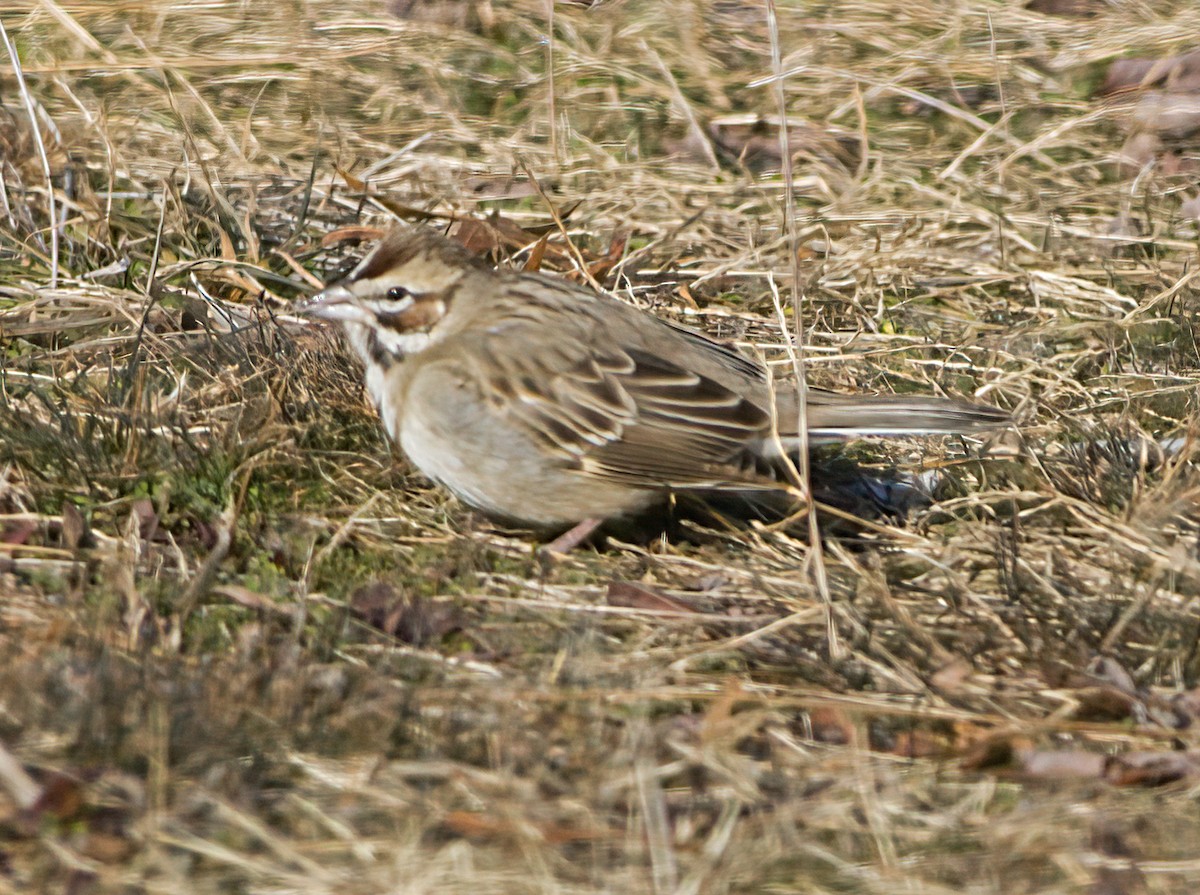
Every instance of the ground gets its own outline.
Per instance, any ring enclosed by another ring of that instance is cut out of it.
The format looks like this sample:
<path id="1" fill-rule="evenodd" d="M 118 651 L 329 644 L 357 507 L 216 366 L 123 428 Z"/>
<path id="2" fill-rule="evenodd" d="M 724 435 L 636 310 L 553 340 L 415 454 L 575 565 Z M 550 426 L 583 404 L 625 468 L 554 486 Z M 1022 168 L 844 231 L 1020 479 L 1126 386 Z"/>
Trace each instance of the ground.
<path id="1" fill-rule="evenodd" d="M 1194 2 L 798 3 L 718 2 L 542 2 L 44 0 L 0 4 L 7 39 L 0 88 L 0 892 L 775 892 L 1170 893 L 1200 887 L 1195 715 L 1200 711 L 1196 278 L 1199 62 L 1189 57 L 1200 21 Z M 617 541 L 546 563 L 527 534 L 496 529 L 423 480 L 385 440 L 337 335 L 290 315 L 291 303 L 347 269 L 394 220 L 445 228 L 501 261 L 598 281 L 621 298 L 742 345 L 790 371 L 780 317 L 800 324 L 805 376 L 826 388 L 966 396 L 1012 410 L 1016 425 L 990 439 L 850 445 L 851 459 L 936 480 L 933 503 L 853 531 L 827 522 L 818 551 L 800 526 L 695 526 L 644 545 Z M 790 151 L 780 150 L 780 77 Z"/>

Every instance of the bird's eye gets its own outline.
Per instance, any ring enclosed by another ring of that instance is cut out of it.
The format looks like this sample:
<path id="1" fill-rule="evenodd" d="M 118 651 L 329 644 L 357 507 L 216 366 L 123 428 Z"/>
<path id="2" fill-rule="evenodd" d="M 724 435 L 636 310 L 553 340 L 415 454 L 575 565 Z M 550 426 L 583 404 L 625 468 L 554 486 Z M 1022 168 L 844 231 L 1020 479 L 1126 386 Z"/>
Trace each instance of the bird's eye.
<path id="1" fill-rule="evenodd" d="M 399 301 L 409 297 L 411 293 L 408 289 L 400 286 L 392 286 L 386 293 L 388 298 L 394 301 Z"/>

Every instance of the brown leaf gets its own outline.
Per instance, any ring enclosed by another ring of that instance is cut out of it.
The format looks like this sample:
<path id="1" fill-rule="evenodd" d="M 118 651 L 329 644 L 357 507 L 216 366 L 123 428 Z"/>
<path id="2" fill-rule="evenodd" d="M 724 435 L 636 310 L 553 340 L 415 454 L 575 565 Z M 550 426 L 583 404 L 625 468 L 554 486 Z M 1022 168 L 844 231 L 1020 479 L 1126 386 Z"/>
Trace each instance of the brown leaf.
<path id="1" fill-rule="evenodd" d="M 479 812 L 458 810 L 448 812 L 442 819 L 442 826 L 451 833 L 475 839 L 510 838 L 520 836 L 527 837 L 531 834 L 549 844 L 560 844 L 608 839 L 618 835 L 616 830 L 577 828 L 554 823 L 521 822 L 492 816 Z"/>
<path id="2" fill-rule="evenodd" d="M 402 602 L 402 596 L 396 588 L 386 582 L 376 582 L 356 589 L 352 594 L 349 601 L 349 607 L 351 614 L 390 635 L 394 632 L 395 619 L 389 624 L 388 619 Z"/>
<path id="3" fill-rule="evenodd" d="M 86 806 L 83 783 L 75 777 L 58 772 L 52 772 L 42 783 L 42 791 L 37 800 L 28 811 L 34 817 L 50 816 L 60 822 L 72 822 L 80 816 Z"/>
<path id="4" fill-rule="evenodd" d="M 352 614 L 378 630 L 403 642 L 419 646 L 438 640 L 446 634 L 461 628 L 461 623 L 453 607 L 437 603 L 424 596 L 406 593 L 385 582 L 376 582 L 358 589 L 351 595 L 349 608 Z"/>
<path id="5" fill-rule="evenodd" d="M 1122 786 L 1136 785 L 1143 786 L 1159 786 L 1182 780 L 1195 780 L 1200 770 L 1200 753 L 1194 752 L 1132 752 L 1109 757 L 1103 771 L 1104 779 L 1115 785 Z"/>
<path id="6" fill-rule="evenodd" d="M 1111 63 L 1106 73 L 1104 81 L 1097 92 L 1101 95 L 1106 96 L 1144 86 L 1143 82 L 1146 77 L 1155 67 L 1156 61 L 1151 59 L 1141 58 L 1127 58 L 1115 60 Z"/>
<path id="7" fill-rule="evenodd" d="M 1001 733 L 982 737 L 970 745 L 961 759 L 962 768 L 969 770 L 987 770 L 1015 766 L 1018 762 L 1020 753 L 1032 749 L 1032 744 L 1025 738 L 1008 733 Z"/>
<path id="8" fill-rule="evenodd" d="M 808 711 L 808 725 L 813 741 L 833 745 L 847 745 L 855 739 L 854 725 L 843 709 L 830 706 L 818 706 Z"/>
<path id="9" fill-rule="evenodd" d="M 606 255 L 588 264 L 588 270 L 592 277 L 598 281 L 603 280 L 608 274 L 620 261 L 623 256 L 628 240 L 628 233 L 618 232 L 612 237 Z"/>
<path id="10" fill-rule="evenodd" d="M 1074 720 L 1097 722 L 1109 722 L 1126 720 L 1143 711 L 1141 701 L 1136 697 L 1113 686 L 1106 685 L 1084 688 L 1075 693 L 1077 705 L 1071 716 Z"/>
<path id="11" fill-rule="evenodd" d="M 237 254 L 232 239 L 223 227 L 217 226 L 217 230 L 221 251 L 221 256 L 224 260 L 233 262 L 237 260 Z"/>
<path id="12" fill-rule="evenodd" d="M 1173 177 L 1183 175 L 1193 176 L 1200 170 L 1200 166 L 1195 158 L 1189 152 L 1181 152 L 1171 151 L 1163 154 L 1159 162 L 1159 171 L 1166 177 Z"/>
<path id="13" fill-rule="evenodd" d="M 485 219 L 471 218 L 460 218 L 450 230 L 449 235 L 473 253 L 481 255 L 489 254 L 503 256 L 529 247 L 539 242 L 541 235 L 529 231 L 502 215 L 495 213 Z M 565 263 L 567 256 L 565 250 L 546 241 L 545 247 L 541 249 L 542 255 L 557 264 Z"/>
<path id="14" fill-rule="evenodd" d="M 633 582 L 615 581 L 609 584 L 606 596 L 607 605 L 651 611 L 685 613 L 693 613 L 698 612 L 693 606 L 680 599 Z"/>
<path id="15" fill-rule="evenodd" d="M 129 858 L 137 850 L 137 845 L 131 837 L 102 832 L 90 832 L 81 847 L 81 853 L 87 857 L 105 864 L 116 864 Z"/>
<path id="16" fill-rule="evenodd" d="M 63 895 L 96 895 L 100 890 L 100 879 L 97 873 L 85 868 L 76 868 L 71 870 L 62 889 Z"/>
<path id="17" fill-rule="evenodd" d="M 934 758 L 945 757 L 953 752 L 952 744 L 946 736 L 922 729 L 916 729 L 897 733 L 885 747 L 878 750 L 908 758 Z"/>
<path id="18" fill-rule="evenodd" d="M 1088 18 L 1096 16 L 1105 8 L 1104 0 L 1031 0 L 1025 6 L 1029 11 L 1043 14 L 1064 17 Z"/>
<path id="19" fill-rule="evenodd" d="M 734 715 L 735 705 L 744 698 L 744 692 L 739 679 L 730 677 L 720 693 L 710 704 L 703 715 L 699 733 L 702 742 L 713 742 L 730 730 L 730 722 Z"/>
<path id="20" fill-rule="evenodd" d="M 25 545 L 30 537 L 39 527 L 35 521 L 28 519 L 13 519 L 0 525 L 0 543 L 15 545 Z"/>
<path id="21" fill-rule="evenodd" d="M 358 191 L 364 191 L 368 188 L 365 181 L 353 175 L 347 170 L 335 165 L 334 167 L 338 174 L 344 179 L 351 190 Z"/>
<path id="22" fill-rule="evenodd" d="M 370 241 L 382 238 L 386 231 L 380 228 L 361 226 L 349 226 L 335 229 L 321 238 L 320 245 L 325 248 L 352 240 L 359 241 Z"/>
<path id="23" fill-rule="evenodd" d="M 159 520 L 152 501 L 148 498 L 137 498 L 130 503 L 131 516 L 135 517 L 139 531 L 139 537 L 148 541 L 153 539 L 158 530 Z"/>
<path id="24" fill-rule="evenodd" d="M 516 825 L 507 820 L 493 817 L 479 812 L 459 810 L 448 812 L 442 819 L 442 827 L 455 834 L 471 838 L 480 839 L 514 835 L 517 831 Z"/>
<path id="25" fill-rule="evenodd" d="M 1151 86 L 1164 87 L 1168 93 L 1180 94 L 1200 91 L 1200 48 L 1176 56 L 1159 59 L 1152 59 L 1135 57 L 1116 60 L 1110 64 L 1103 83 L 1097 92 L 1105 96 Z"/>
<path id="26" fill-rule="evenodd" d="M 61 536 L 63 547 L 72 550 L 93 546 L 93 541 L 87 521 L 81 511 L 74 504 L 64 501 L 61 512 L 62 520 Z"/>
<path id="27" fill-rule="evenodd" d="M 548 233 L 542 236 L 530 251 L 529 256 L 523 268 L 527 272 L 535 272 L 540 270 L 545 254 L 549 237 Z"/>
<path id="28" fill-rule="evenodd" d="M 688 307 L 699 310 L 699 306 L 688 287 L 686 283 L 680 283 L 677 288 L 677 294 L 684 302 Z"/>

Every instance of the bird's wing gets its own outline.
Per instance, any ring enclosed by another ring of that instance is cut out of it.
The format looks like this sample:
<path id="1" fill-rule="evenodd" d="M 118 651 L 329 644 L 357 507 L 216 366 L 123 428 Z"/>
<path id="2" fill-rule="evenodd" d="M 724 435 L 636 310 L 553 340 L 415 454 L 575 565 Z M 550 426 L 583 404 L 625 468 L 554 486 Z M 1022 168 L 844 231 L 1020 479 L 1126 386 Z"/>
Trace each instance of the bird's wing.
<path id="1" fill-rule="evenodd" d="M 715 487 L 724 485 L 765 486 L 769 481 L 756 471 L 754 447 L 770 429 L 770 410 L 733 388 L 687 369 L 659 352 L 627 347 L 565 339 L 536 351 L 520 350 L 520 326 L 492 332 L 481 345 L 487 358 L 485 391 L 500 414 L 519 420 L 553 459 L 590 475 L 640 486 L 678 489 Z"/>

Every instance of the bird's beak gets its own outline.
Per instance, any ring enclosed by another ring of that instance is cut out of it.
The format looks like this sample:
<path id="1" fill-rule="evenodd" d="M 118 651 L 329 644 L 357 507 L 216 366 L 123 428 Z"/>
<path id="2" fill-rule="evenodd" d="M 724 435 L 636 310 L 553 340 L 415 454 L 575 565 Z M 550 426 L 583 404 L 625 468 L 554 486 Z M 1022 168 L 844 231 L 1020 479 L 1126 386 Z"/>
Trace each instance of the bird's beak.
<path id="1" fill-rule="evenodd" d="M 294 313 L 304 316 L 311 316 L 335 321 L 368 324 L 374 320 L 373 315 L 361 305 L 357 298 L 347 287 L 340 285 L 333 285 L 293 307 Z"/>

